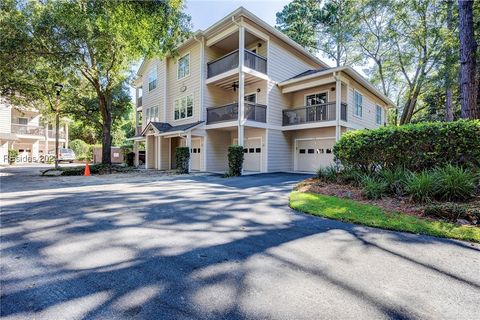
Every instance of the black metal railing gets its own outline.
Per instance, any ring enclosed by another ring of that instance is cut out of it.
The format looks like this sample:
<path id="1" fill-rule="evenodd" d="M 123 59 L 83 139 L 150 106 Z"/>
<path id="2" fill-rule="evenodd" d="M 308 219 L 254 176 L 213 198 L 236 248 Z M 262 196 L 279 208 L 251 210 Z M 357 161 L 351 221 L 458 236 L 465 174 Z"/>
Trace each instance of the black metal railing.
<path id="1" fill-rule="evenodd" d="M 207 109 L 207 124 L 238 120 L 238 103 L 235 102 L 227 105 L 216 107 L 212 107 Z M 267 106 L 259 104 L 252 103 L 245 101 L 244 118 L 247 120 L 266 123 L 266 110 Z"/>
<path id="2" fill-rule="evenodd" d="M 236 103 L 231 103 L 233 104 L 223 105 L 225 106 L 212 107 L 207 109 L 207 124 L 222 122 L 229 121 L 238 120 L 238 104 Z"/>
<path id="3" fill-rule="evenodd" d="M 244 115 L 245 119 L 253 121 L 266 123 L 266 110 L 267 106 L 265 105 L 258 104 L 247 102 L 245 102 L 245 108 Z"/>
<path id="4" fill-rule="evenodd" d="M 265 74 L 267 74 L 267 59 L 259 55 L 248 50 L 245 50 L 245 63 L 244 61 L 245 66 L 249 68 Z"/>
<path id="5" fill-rule="evenodd" d="M 239 51 L 238 49 L 212 61 L 207 63 L 207 78 L 210 78 L 225 72 L 233 69 L 238 68 L 239 58 Z M 256 70 L 265 74 L 267 73 L 267 59 L 248 50 L 245 50 L 244 55 L 244 62 L 246 67 Z"/>
<path id="6" fill-rule="evenodd" d="M 283 110 L 283 125 L 292 125 L 308 123 L 314 122 L 331 121 L 336 120 L 336 102 L 330 102 L 330 103 L 308 106 L 293 109 Z M 343 103 L 341 105 L 340 119 L 347 122 L 347 104 Z"/>

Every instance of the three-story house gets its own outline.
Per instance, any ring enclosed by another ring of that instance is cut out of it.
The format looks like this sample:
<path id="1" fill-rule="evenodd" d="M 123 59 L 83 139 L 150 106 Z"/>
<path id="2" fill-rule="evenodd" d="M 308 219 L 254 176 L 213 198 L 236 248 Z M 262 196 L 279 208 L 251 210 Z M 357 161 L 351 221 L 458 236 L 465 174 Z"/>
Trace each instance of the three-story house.
<path id="1" fill-rule="evenodd" d="M 196 33 L 178 47 L 178 54 L 161 60 L 155 59 L 144 60 L 139 69 L 134 84 L 137 94 L 137 134 L 133 139 L 136 150 L 140 141 L 145 143 L 145 168 L 166 170 L 175 168 L 175 151 L 177 146 L 188 146 L 191 152 L 190 170 L 224 172 L 228 169 L 227 149 L 229 145 L 236 144 L 244 147 L 244 172 L 270 172 L 289 171 L 310 172 L 333 163 L 333 146 L 343 133 L 353 129 L 378 127 L 385 123 L 386 110 L 394 104 L 351 67 L 332 68 L 282 33 L 243 8 L 240 8 L 207 29 Z"/>

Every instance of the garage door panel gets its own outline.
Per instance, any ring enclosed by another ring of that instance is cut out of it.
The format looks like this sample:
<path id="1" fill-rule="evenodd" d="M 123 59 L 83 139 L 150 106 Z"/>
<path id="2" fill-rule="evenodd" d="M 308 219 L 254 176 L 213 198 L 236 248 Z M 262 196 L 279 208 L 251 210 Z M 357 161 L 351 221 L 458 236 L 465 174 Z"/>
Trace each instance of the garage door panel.
<path id="1" fill-rule="evenodd" d="M 263 151 L 261 145 L 261 139 L 245 139 L 244 144 L 244 164 L 243 168 L 247 171 L 261 171 L 261 155 Z"/>
<path id="2" fill-rule="evenodd" d="M 192 139 L 191 156 L 191 169 L 194 170 L 200 171 L 201 169 L 201 161 L 203 153 L 203 151 L 201 145 L 201 140 L 199 139 Z"/>
<path id="3" fill-rule="evenodd" d="M 298 140 L 297 141 L 296 157 L 297 159 L 297 171 L 313 172 L 317 170 L 321 167 L 325 167 L 333 164 L 334 160 L 333 151 L 333 147 L 335 143 L 335 139 L 320 139 L 316 139 Z"/>

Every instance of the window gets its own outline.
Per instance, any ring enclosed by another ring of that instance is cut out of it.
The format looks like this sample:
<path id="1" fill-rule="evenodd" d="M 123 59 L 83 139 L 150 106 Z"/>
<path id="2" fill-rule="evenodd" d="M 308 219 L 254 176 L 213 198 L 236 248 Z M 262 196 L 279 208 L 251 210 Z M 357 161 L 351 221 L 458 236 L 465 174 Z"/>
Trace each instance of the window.
<path id="1" fill-rule="evenodd" d="M 382 109 L 381 107 L 377 105 L 376 108 L 376 123 L 380 125 L 382 124 Z"/>
<path id="2" fill-rule="evenodd" d="M 28 123 L 28 118 L 18 118 L 18 124 L 25 125 L 29 124 Z"/>
<path id="3" fill-rule="evenodd" d="M 323 104 L 327 103 L 328 97 L 326 96 L 328 96 L 326 92 L 322 92 L 324 93 L 318 93 L 307 95 L 305 97 L 305 105 L 307 106 L 311 106 L 316 105 Z"/>
<path id="4" fill-rule="evenodd" d="M 157 87 L 157 72 L 156 67 L 150 71 L 148 77 L 149 85 L 148 83 L 149 91 L 151 91 Z"/>
<path id="5" fill-rule="evenodd" d="M 190 56 L 191 55 L 187 54 L 182 57 L 178 59 L 178 63 L 177 64 L 178 67 L 177 72 L 177 79 L 181 79 L 189 75 L 189 66 Z"/>
<path id="6" fill-rule="evenodd" d="M 299 152 L 301 154 L 305 154 L 306 152 L 306 150 L 304 149 L 300 149 Z"/>
<path id="7" fill-rule="evenodd" d="M 190 95 L 177 100 L 175 100 L 174 111 L 174 120 L 178 120 L 187 118 L 192 117 L 193 113 L 193 97 L 194 96 Z"/>
<path id="8" fill-rule="evenodd" d="M 363 97 L 359 92 L 355 91 L 354 94 L 354 115 L 358 117 L 362 117 L 362 109 Z"/>

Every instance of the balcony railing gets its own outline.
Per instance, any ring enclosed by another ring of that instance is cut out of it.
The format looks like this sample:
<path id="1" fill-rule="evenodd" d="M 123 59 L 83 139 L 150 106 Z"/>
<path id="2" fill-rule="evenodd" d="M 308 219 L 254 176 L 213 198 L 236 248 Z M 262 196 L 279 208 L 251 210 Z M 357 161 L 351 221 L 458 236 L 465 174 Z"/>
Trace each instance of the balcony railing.
<path id="1" fill-rule="evenodd" d="M 327 121 L 331 121 L 336 120 L 336 102 L 331 102 L 329 103 L 316 105 L 286 110 L 283 110 L 283 125 L 294 125 L 307 123 Z M 340 119 L 347 122 L 347 104 L 341 102 L 341 112 Z"/>
<path id="2" fill-rule="evenodd" d="M 142 97 L 138 97 L 137 100 L 137 108 L 142 106 Z"/>
<path id="3" fill-rule="evenodd" d="M 235 102 L 227 105 L 216 107 L 212 107 L 207 109 L 207 124 L 217 123 L 222 122 L 233 121 L 238 120 L 238 103 Z M 244 115 L 245 119 L 252 121 L 262 122 L 266 123 L 266 110 L 267 106 L 248 102 L 245 102 L 245 108 Z"/>
<path id="4" fill-rule="evenodd" d="M 207 63 L 207 78 L 213 77 L 225 72 L 233 69 L 238 68 L 239 58 L 239 50 L 237 49 L 211 62 Z M 248 50 L 245 50 L 244 55 L 244 63 L 246 67 L 250 68 L 263 73 L 266 74 L 267 70 L 267 59 Z"/>
<path id="5" fill-rule="evenodd" d="M 11 131 L 12 133 L 30 135 L 40 136 L 44 136 L 45 134 L 45 127 L 27 125 L 17 124 L 12 124 L 11 127 Z"/>
<path id="6" fill-rule="evenodd" d="M 266 110 L 267 106 L 248 102 L 245 102 L 245 119 L 253 121 L 261 122 L 266 123 Z"/>
<path id="7" fill-rule="evenodd" d="M 48 138 L 55 139 L 56 135 L 56 130 L 54 129 L 52 130 L 48 130 Z M 59 131 L 59 139 L 65 139 L 65 132 L 63 131 Z"/>

